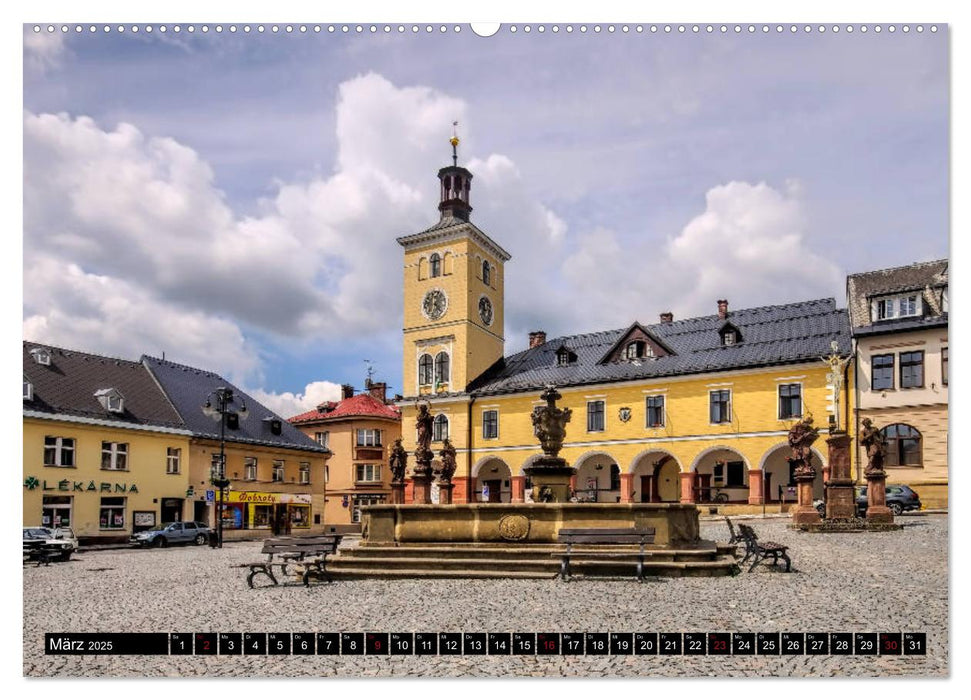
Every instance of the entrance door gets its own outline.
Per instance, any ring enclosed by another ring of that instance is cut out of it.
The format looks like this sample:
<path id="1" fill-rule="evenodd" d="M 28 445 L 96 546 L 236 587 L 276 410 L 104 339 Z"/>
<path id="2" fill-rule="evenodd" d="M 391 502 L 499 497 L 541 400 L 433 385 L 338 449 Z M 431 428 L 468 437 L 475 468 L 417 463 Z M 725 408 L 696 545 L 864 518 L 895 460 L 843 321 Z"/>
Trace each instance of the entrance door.
<path id="1" fill-rule="evenodd" d="M 183 499 L 163 498 L 161 508 L 161 523 L 183 521 L 182 513 Z"/>
<path id="2" fill-rule="evenodd" d="M 763 497 L 766 502 L 770 501 L 772 496 L 772 489 L 771 480 L 772 474 L 764 470 L 763 473 Z"/>
<path id="3" fill-rule="evenodd" d="M 708 474 L 696 474 L 696 487 L 697 491 L 696 502 L 710 502 L 711 498 L 711 485 L 712 475 Z"/>
<path id="4" fill-rule="evenodd" d="M 484 480 L 484 485 L 488 487 L 488 502 L 493 503 L 497 503 L 501 502 L 501 495 L 502 479 L 496 479 L 494 480 Z"/>
<path id="5" fill-rule="evenodd" d="M 651 503 L 654 502 L 654 477 L 649 475 L 645 476 L 642 475 L 640 479 L 640 497 L 641 502 Z"/>

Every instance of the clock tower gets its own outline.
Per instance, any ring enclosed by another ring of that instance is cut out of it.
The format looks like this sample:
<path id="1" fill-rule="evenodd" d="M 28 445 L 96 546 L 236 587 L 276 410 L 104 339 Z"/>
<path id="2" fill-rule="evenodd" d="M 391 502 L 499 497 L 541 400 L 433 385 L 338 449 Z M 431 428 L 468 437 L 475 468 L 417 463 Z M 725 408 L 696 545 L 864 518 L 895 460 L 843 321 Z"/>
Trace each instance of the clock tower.
<path id="1" fill-rule="evenodd" d="M 453 164 L 439 170 L 440 190 L 440 221 L 423 231 L 396 239 L 404 251 L 403 395 L 407 398 L 425 397 L 429 399 L 464 393 L 470 383 L 504 355 L 503 322 L 504 263 L 511 258 L 506 251 L 470 221 L 470 194 L 472 173 L 457 164 L 458 136 L 452 136 Z"/>

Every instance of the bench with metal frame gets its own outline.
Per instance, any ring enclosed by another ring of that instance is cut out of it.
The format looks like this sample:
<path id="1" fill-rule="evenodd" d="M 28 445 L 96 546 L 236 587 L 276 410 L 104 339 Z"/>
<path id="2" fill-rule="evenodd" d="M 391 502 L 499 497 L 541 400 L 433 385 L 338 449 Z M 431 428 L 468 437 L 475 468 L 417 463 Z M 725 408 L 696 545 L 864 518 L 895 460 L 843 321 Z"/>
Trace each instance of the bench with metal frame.
<path id="1" fill-rule="evenodd" d="M 741 523 L 738 525 L 741 539 L 745 544 L 746 552 L 741 562 L 743 564 L 751 558 L 752 563 L 749 569 L 749 573 L 760 563 L 764 563 L 768 557 L 772 557 L 772 565 L 776 566 L 781 558 L 786 564 L 786 572 L 791 572 L 791 560 L 787 552 L 788 547 L 772 541 L 759 541 L 755 531 L 749 526 Z"/>
<path id="2" fill-rule="evenodd" d="M 562 554 L 560 575 L 565 582 L 569 580 L 574 545 L 591 544 L 610 545 L 640 544 L 639 552 L 609 552 L 605 551 L 583 552 L 582 557 L 588 561 L 626 559 L 636 556 L 636 574 L 638 581 L 643 581 L 644 575 L 645 545 L 654 543 L 656 533 L 655 528 L 561 528 L 558 533 L 558 542 L 566 544 L 566 549 Z"/>
<path id="3" fill-rule="evenodd" d="M 250 588 L 254 588 L 253 582 L 256 576 L 262 574 L 268 577 L 274 585 L 280 585 L 274 573 L 274 568 L 278 569 L 285 578 L 289 573 L 288 567 L 303 567 L 302 580 L 303 585 L 308 586 L 310 577 L 332 581 L 330 574 L 326 570 L 326 561 L 328 556 L 337 552 L 343 535 L 329 534 L 299 537 L 284 537 L 272 538 L 265 541 L 261 553 L 268 555 L 265 561 L 237 565 L 241 568 L 249 568 L 250 572 L 247 576 L 247 582 Z"/>
<path id="4" fill-rule="evenodd" d="M 743 538 L 739 535 L 729 517 L 725 515 L 725 520 L 730 532 L 730 538 L 727 544 L 735 544 L 743 542 Z"/>

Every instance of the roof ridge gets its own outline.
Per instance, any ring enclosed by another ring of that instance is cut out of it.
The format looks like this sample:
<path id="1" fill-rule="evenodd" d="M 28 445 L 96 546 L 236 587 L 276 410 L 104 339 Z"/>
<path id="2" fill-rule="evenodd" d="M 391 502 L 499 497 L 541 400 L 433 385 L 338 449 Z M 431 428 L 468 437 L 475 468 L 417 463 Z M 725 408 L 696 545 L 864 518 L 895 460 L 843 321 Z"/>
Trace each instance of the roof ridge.
<path id="1" fill-rule="evenodd" d="M 53 351 L 58 351 L 62 353 L 69 353 L 75 355 L 83 355 L 105 360 L 111 360 L 117 362 L 124 362 L 135 365 L 141 366 L 141 362 L 137 360 L 133 360 L 121 357 L 117 357 L 88 351 L 71 349 L 40 342 L 27 340 L 22 341 L 24 346 L 30 345 L 36 347 L 41 347 Z"/>
<path id="2" fill-rule="evenodd" d="M 144 354 L 142 356 L 142 360 L 148 360 L 164 366 L 168 366 L 173 368 L 193 370 L 194 371 L 203 373 L 220 379 L 229 383 L 228 380 L 226 380 L 219 374 L 210 370 L 179 363 L 170 360 L 158 358 Z"/>
<path id="3" fill-rule="evenodd" d="M 945 258 L 931 261 L 916 261 L 912 263 L 876 270 L 871 270 L 848 274 L 847 279 L 852 278 L 889 272 L 893 272 L 909 268 L 920 266 L 924 267 L 929 266 L 943 264 L 949 265 L 949 258 Z"/>

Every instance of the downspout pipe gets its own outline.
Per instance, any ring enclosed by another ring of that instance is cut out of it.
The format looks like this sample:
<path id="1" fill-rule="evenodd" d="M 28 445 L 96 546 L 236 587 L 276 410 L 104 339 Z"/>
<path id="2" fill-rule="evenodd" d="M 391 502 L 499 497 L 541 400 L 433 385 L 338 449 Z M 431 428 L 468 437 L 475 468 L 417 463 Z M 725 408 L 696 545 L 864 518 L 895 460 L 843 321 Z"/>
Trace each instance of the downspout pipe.
<path id="1" fill-rule="evenodd" d="M 472 503 L 474 498 L 474 493 L 472 489 L 472 442 L 473 432 L 472 407 L 476 399 L 475 395 L 472 395 L 468 404 L 468 419 L 467 423 L 468 427 L 466 455 L 467 453 L 467 488 L 466 503 Z"/>

